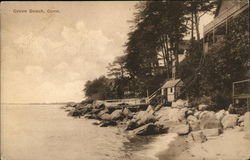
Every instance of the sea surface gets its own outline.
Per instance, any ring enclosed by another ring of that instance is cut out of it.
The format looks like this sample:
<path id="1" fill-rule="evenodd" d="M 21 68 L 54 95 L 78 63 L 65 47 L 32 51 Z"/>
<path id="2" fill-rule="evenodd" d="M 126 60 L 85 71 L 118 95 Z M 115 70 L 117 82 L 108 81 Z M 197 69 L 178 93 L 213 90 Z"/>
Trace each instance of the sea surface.
<path id="1" fill-rule="evenodd" d="M 157 153 L 168 147 L 168 142 L 174 135 L 164 135 L 140 137 L 132 137 L 122 130 L 116 127 L 110 127 L 104 128 L 96 126 L 92 124 L 96 120 L 90 120 L 82 118 L 75 118 L 69 117 L 65 111 L 61 109 L 62 105 L 1 105 L 1 156 L 2 160 L 157 160 Z"/>

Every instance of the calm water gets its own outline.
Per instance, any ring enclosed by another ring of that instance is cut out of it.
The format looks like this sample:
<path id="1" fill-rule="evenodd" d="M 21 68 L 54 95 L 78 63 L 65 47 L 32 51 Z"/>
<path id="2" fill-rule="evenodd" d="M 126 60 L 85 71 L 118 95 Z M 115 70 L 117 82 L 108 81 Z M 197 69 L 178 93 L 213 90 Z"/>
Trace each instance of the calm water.
<path id="1" fill-rule="evenodd" d="M 103 128 L 93 125 L 94 120 L 90 120 L 68 117 L 63 109 L 60 109 L 61 106 L 43 105 L 26 106 L 18 105 L 6 105 L 1 107 L 1 155 L 3 159 L 10 160 L 150 160 L 157 159 L 154 154 L 168 145 L 167 140 L 169 135 L 154 136 L 130 138 L 120 129 L 113 127 Z"/>

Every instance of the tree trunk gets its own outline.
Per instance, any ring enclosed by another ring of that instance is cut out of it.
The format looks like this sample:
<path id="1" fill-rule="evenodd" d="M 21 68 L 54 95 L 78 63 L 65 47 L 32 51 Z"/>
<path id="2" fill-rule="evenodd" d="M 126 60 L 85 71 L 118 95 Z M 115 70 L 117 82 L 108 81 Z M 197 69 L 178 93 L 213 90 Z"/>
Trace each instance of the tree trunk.
<path id="1" fill-rule="evenodd" d="M 193 47 L 194 33 L 194 20 L 193 15 L 193 11 L 192 9 L 191 18 L 191 43 Z"/>
<path id="2" fill-rule="evenodd" d="M 198 42 L 200 42 L 200 38 L 199 27 L 199 23 L 196 10 L 194 12 L 195 19 L 195 23 L 196 27 L 194 28 L 196 28 L 197 38 Z"/>

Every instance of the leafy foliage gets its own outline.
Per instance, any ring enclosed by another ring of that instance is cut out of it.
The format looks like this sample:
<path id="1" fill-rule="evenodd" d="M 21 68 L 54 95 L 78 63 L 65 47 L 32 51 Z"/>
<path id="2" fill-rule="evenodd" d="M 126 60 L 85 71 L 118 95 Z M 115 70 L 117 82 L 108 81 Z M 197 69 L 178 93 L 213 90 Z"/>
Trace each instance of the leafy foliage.
<path id="1" fill-rule="evenodd" d="M 101 99 L 99 100 L 106 99 L 107 99 L 113 96 L 112 94 L 113 94 L 112 90 L 113 90 L 112 86 L 112 82 L 110 80 L 103 76 L 102 76 L 98 78 L 93 80 L 94 81 L 87 81 L 85 85 L 84 91 L 86 96 L 91 99 L 94 100 Z"/>
<path id="2" fill-rule="evenodd" d="M 215 43 L 206 55 L 203 63 L 198 63 L 201 56 L 197 56 L 197 54 L 190 55 L 183 63 L 180 68 L 180 76 L 184 81 L 186 87 L 186 91 L 188 96 L 192 101 L 196 101 L 195 99 L 207 96 L 211 97 L 211 101 L 216 104 L 220 107 L 224 108 L 228 107 L 229 103 L 231 102 L 232 90 L 232 83 L 236 81 L 245 79 L 249 78 L 248 69 L 249 71 L 249 62 L 248 58 L 249 52 L 249 34 L 248 27 L 249 25 L 247 17 L 239 16 L 232 21 L 229 25 L 229 33 L 225 36 L 225 40 L 220 42 Z M 187 72 L 190 74 L 185 74 Z"/>

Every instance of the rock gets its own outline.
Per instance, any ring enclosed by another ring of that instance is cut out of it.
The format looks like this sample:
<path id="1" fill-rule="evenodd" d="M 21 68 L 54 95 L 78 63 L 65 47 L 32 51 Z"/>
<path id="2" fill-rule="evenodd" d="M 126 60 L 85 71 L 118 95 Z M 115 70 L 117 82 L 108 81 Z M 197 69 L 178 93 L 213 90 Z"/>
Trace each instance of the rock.
<path id="1" fill-rule="evenodd" d="M 93 114 L 97 114 L 103 109 L 99 108 L 95 108 L 91 110 L 91 113 Z"/>
<path id="2" fill-rule="evenodd" d="M 131 119 L 133 116 L 133 114 L 127 107 L 123 109 L 122 113 L 126 118 Z"/>
<path id="3" fill-rule="evenodd" d="M 208 109 L 209 107 L 209 105 L 204 104 L 200 104 L 198 107 L 199 112 L 200 111 L 204 111 Z"/>
<path id="4" fill-rule="evenodd" d="M 106 110 L 101 110 L 97 115 L 98 118 L 104 120 L 102 119 L 107 119 L 105 120 L 110 119 L 110 116 L 109 111 L 105 109 Z M 109 118 L 107 118 L 108 116 Z"/>
<path id="5" fill-rule="evenodd" d="M 221 121 L 224 116 L 226 115 L 226 111 L 225 110 L 221 110 L 215 114 L 217 119 Z"/>
<path id="6" fill-rule="evenodd" d="M 239 124 L 240 127 L 244 127 L 244 121 L 240 123 Z"/>
<path id="7" fill-rule="evenodd" d="M 104 109 L 105 107 L 104 102 L 102 101 L 96 100 L 95 102 L 94 100 L 93 107 L 93 108 L 98 109 Z"/>
<path id="8" fill-rule="evenodd" d="M 187 121 L 190 122 L 190 121 L 193 122 L 199 120 L 194 116 L 190 115 L 187 117 Z"/>
<path id="9" fill-rule="evenodd" d="M 240 123 L 244 122 L 244 115 L 240 116 L 238 119 L 238 123 Z"/>
<path id="10" fill-rule="evenodd" d="M 214 112 L 205 111 L 201 113 L 200 116 L 200 129 L 206 129 L 217 128 L 221 128 L 221 124 L 219 120 L 216 117 Z"/>
<path id="11" fill-rule="evenodd" d="M 194 111 L 190 109 L 188 109 L 186 113 L 187 116 L 192 115 L 194 115 Z"/>
<path id="12" fill-rule="evenodd" d="M 69 103 L 65 106 L 68 107 L 76 107 L 77 105 L 77 103 L 72 102 L 70 103 Z"/>
<path id="13" fill-rule="evenodd" d="M 199 119 L 201 112 L 202 111 L 196 111 L 194 114 L 195 117 Z"/>
<path id="14" fill-rule="evenodd" d="M 68 114 L 68 116 L 78 117 L 82 116 L 82 114 L 81 110 L 75 109 L 73 110 L 71 110 Z"/>
<path id="15" fill-rule="evenodd" d="M 87 113 L 84 117 L 88 119 L 96 119 L 96 116 L 91 114 Z"/>
<path id="16" fill-rule="evenodd" d="M 101 122 L 100 127 L 114 126 L 118 124 L 114 121 L 110 120 L 105 120 Z"/>
<path id="17" fill-rule="evenodd" d="M 71 107 L 69 107 L 64 110 L 67 112 L 69 112 L 75 110 L 75 108 Z"/>
<path id="18" fill-rule="evenodd" d="M 200 121 L 198 120 L 196 121 L 192 121 L 188 122 L 190 127 L 191 131 L 196 131 L 200 130 Z"/>
<path id="19" fill-rule="evenodd" d="M 132 130 L 139 127 L 137 123 L 135 121 L 131 120 L 129 121 L 128 121 L 126 125 L 125 130 Z"/>
<path id="20" fill-rule="evenodd" d="M 98 122 L 94 122 L 91 124 L 96 125 L 100 125 L 102 123 Z"/>
<path id="21" fill-rule="evenodd" d="M 108 110 L 102 110 L 96 115 L 99 117 L 100 117 L 104 114 L 108 113 Z"/>
<path id="22" fill-rule="evenodd" d="M 179 111 L 179 109 L 167 107 L 165 107 L 161 108 L 157 113 L 156 111 L 156 116 L 159 121 L 174 121 L 178 122 L 179 121 L 179 117 L 177 116 Z"/>
<path id="23" fill-rule="evenodd" d="M 116 110 L 112 112 L 110 116 L 110 119 L 113 120 L 122 120 L 124 117 L 123 113 L 122 115 L 122 110 Z"/>
<path id="24" fill-rule="evenodd" d="M 156 120 L 155 116 L 154 116 L 152 111 L 146 112 L 148 111 L 141 111 L 133 117 L 133 119 L 137 124 L 138 122 L 138 126 L 140 126 L 151 122 L 155 122 Z"/>
<path id="25" fill-rule="evenodd" d="M 200 130 L 200 122 L 195 116 L 189 115 L 191 116 L 188 116 L 187 120 L 190 126 L 190 128 L 193 132 L 194 131 Z"/>
<path id="26" fill-rule="evenodd" d="M 250 112 L 246 112 L 244 115 L 244 129 L 245 131 L 249 131 L 250 133 Z"/>
<path id="27" fill-rule="evenodd" d="M 180 121 L 184 121 L 186 118 L 186 114 L 188 110 L 187 108 L 183 108 L 179 110 L 177 114 L 179 122 Z"/>
<path id="28" fill-rule="evenodd" d="M 172 102 L 172 105 L 170 105 L 174 108 L 181 108 L 188 107 L 188 101 L 180 99 L 175 102 Z"/>
<path id="29" fill-rule="evenodd" d="M 206 129 L 202 130 L 203 134 L 207 137 L 215 136 L 219 136 L 222 132 L 222 130 L 218 128 L 214 128 L 210 129 Z"/>
<path id="30" fill-rule="evenodd" d="M 173 126 L 169 128 L 168 132 L 171 133 L 177 133 L 179 135 L 185 135 L 189 133 L 190 129 L 189 125 L 185 124 L 178 124 L 180 125 Z"/>
<path id="31" fill-rule="evenodd" d="M 224 116 L 222 120 L 221 121 L 222 125 L 224 129 L 229 128 L 234 128 L 237 124 L 238 116 L 234 114 L 229 114 L 225 116 Z"/>
<path id="32" fill-rule="evenodd" d="M 144 125 L 134 130 L 134 133 L 137 135 L 145 136 L 148 135 L 158 134 L 163 132 L 163 130 L 158 126 L 152 123 L 151 123 Z"/>
<path id="33" fill-rule="evenodd" d="M 159 121 L 155 122 L 156 125 L 161 126 L 161 128 L 168 131 L 170 127 L 176 126 L 180 124 L 179 122 L 167 121 Z"/>
<path id="34" fill-rule="evenodd" d="M 207 139 L 205 135 L 204 135 L 202 131 L 194 131 L 196 132 L 191 132 L 189 135 L 193 141 L 197 142 L 202 143 L 206 141 L 207 141 Z"/>
<path id="35" fill-rule="evenodd" d="M 211 112 L 208 111 L 204 111 L 200 113 L 198 119 L 200 119 L 205 115 Z M 213 111 L 213 113 L 214 113 L 214 112 Z"/>

